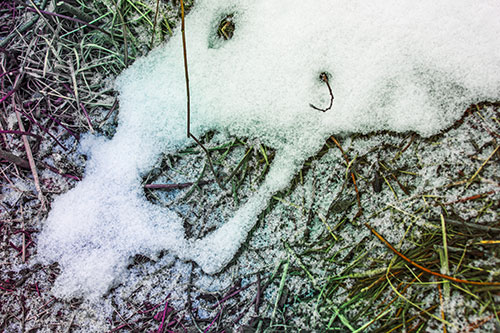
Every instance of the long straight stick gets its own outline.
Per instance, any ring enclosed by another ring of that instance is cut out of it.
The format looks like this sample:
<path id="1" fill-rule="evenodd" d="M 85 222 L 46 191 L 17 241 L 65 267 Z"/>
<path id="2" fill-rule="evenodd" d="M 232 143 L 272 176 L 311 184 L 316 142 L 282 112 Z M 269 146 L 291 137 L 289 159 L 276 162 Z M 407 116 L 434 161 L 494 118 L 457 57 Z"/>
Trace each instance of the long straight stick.
<path id="1" fill-rule="evenodd" d="M 184 4 L 183 0 L 181 0 L 181 28 L 183 49 L 183 53 L 185 74 L 186 89 L 187 105 L 187 137 L 193 139 L 204 151 L 206 153 L 210 168 L 213 175 L 217 183 L 221 189 L 225 189 L 223 185 L 217 176 L 209 152 L 199 140 L 191 133 L 190 128 L 190 99 L 189 78 L 188 71 L 187 52 L 185 30 L 185 17 Z"/>
<path id="2" fill-rule="evenodd" d="M 184 64 L 185 74 L 186 92 L 187 96 L 187 135 L 188 139 L 191 135 L 190 128 L 190 99 L 189 78 L 188 71 L 187 52 L 185 32 L 185 17 L 184 4 L 183 0 L 181 0 L 181 31 L 182 35 L 183 53 Z"/>

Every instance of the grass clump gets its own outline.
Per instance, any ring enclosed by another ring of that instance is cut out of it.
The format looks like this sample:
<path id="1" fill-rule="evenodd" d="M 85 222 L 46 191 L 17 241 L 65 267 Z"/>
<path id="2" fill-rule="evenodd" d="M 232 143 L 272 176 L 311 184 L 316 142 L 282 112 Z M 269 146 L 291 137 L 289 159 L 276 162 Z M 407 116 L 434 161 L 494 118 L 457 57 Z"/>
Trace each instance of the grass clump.
<path id="1" fill-rule="evenodd" d="M 499 288 L 497 267 L 498 253 L 494 247 L 497 230 L 498 195 L 496 190 L 498 166 L 492 159 L 498 159 L 498 104 L 482 103 L 471 107 L 460 121 L 442 134 L 426 139 L 413 134 L 374 133 L 367 135 L 348 137 L 325 145 L 323 157 L 310 161 L 306 177 L 314 177 L 310 181 L 314 203 L 309 207 L 295 200 L 295 208 L 303 224 L 302 237 L 286 246 L 293 250 L 295 260 L 293 266 L 302 280 L 308 282 L 307 292 L 296 290 L 301 296 L 299 303 L 289 303 L 287 323 L 312 313 L 316 314 L 314 327 L 320 330 L 370 332 L 447 330 L 452 331 L 474 331 L 480 322 L 485 331 L 492 331 L 497 324 L 498 299 L 494 291 Z M 281 200 L 294 202 L 292 194 L 286 194 Z M 379 230 L 379 239 L 370 230 L 375 224 Z M 345 185 L 337 186 L 339 178 L 344 180 Z M 395 250 L 386 247 L 386 238 Z M 363 212 L 359 214 L 357 195 Z M 411 258 L 412 264 L 402 257 Z M 459 153 L 459 158 L 449 157 Z M 481 173 L 481 181 L 475 178 Z M 442 275 L 453 277 L 451 281 Z"/>

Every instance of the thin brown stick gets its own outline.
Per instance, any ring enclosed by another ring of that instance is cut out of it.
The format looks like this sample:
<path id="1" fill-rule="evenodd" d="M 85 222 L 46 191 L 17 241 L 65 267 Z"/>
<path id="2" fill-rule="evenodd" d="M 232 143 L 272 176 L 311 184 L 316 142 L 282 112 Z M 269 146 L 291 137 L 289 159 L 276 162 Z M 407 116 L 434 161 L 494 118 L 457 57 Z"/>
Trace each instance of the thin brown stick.
<path id="1" fill-rule="evenodd" d="M 189 78 L 188 69 L 187 54 L 187 50 L 185 32 L 185 19 L 184 2 L 185 1 L 181 0 L 181 29 L 183 49 L 184 68 L 185 72 L 186 93 L 187 95 L 187 135 L 188 139 L 191 135 L 190 128 L 190 99 Z"/>
<path id="2" fill-rule="evenodd" d="M 28 160 L 33 177 L 34 181 L 35 187 L 38 193 L 38 197 L 41 203 L 42 210 L 45 210 L 45 199 L 42 192 L 40 187 L 39 178 L 36 166 L 28 140 L 26 135 L 22 135 L 22 139 L 24 144 Z M 13 96 L 12 101 L 13 107 L 15 111 L 18 123 L 19 128 L 22 132 L 26 132 L 20 116 L 20 114 L 15 105 L 15 101 Z"/>
<path id="3" fill-rule="evenodd" d="M 25 224 L 23 215 L 22 204 L 21 207 L 21 228 L 23 232 L 22 233 L 22 262 L 25 263 L 26 261 L 26 241 Z"/>
<path id="4" fill-rule="evenodd" d="M 187 50 L 185 32 L 185 19 L 184 4 L 183 0 L 181 0 L 181 28 L 183 49 L 183 53 L 185 76 L 187 100 L 187 137 L 193 139 L 204 151 L 206 153 L 209 164 L 210 169 L 218 185 L 222 190 L 224 187 L 222 183 L 217 176 L 209 152 L 199 140 L 191 133 L 190 128 L 190 99 L 189 78 L 188 69 L 187 54 Z"/>
<path id="5" fill-rule="evenodd" d="M 156 8 L 154 20 L 152 35 L 151 34 L 150 48 L 154 47 L 153 46 L 155 33 L 156 32 L 157 20 L 159 12 L 159 0 L 157 0 L 156 4 Z"/>

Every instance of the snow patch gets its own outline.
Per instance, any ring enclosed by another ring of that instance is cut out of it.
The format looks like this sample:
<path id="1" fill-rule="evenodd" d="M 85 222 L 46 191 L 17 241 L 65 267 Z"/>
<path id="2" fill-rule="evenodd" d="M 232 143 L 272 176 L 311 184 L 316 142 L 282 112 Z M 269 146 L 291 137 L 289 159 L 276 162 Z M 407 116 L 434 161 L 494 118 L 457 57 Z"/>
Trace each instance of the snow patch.
<path id="1" fill-rule="evenodd" d="M 200 0 L 187 18 L 186 26 L 192 102 L 192 130 L 198 137 L 210 129 L 234 136 L 256 138 L 276 150 L 276 157 L 264 182 L 222 227 L 200 240 L 186 239 L 181 218 L 166 208 L 153 205 L 145 199 L 141 183 L 143 175 L 155 166 L 161 154 L 173 153 L 193 142 L 186 138 L 185 88 L 181 38 L 179 32 L 166 44 L 137 61 L 118 78 L 116 86 L 120 93 L 119 127 L 112 140 L 94 139 L 83 144 L 90 157 L 84 179 L 72 190 L 56 199 L 39 239 L 39 258 L 48 261 L 58 261 L 62 268 L 55 292 L 62 297 L 80 296 L 99 297 L 122 275 L 130 257 L 137 253 L 150 254 L 166 249 L 182 259 L 193 260 L 207 273 L 218 273 L 232 259 L 272 194 L 284 188 L 306 159 L 318 150 L 329 135 L 336 133 L 370 132 L 376 130 L 415 131 L 425 136 L 436 133 L 457 120 L 471 102 L 500 99 L 500 7 L 496 0 L 473 2 L 462 0 L 385 1 L 319 0 L 313 3 L 301 1 L 235 1 L 230 5 L 221 0 Z M 227 41 L 217 40 L 216 33 L 220 18 L 232 13 L 235 24 L 234 37 Z M 308 105 L 328 106 L 330 99 L 326 84 L 318 78 L 327 71 L 335 99 L 331 110 L 321 113 Z"/>

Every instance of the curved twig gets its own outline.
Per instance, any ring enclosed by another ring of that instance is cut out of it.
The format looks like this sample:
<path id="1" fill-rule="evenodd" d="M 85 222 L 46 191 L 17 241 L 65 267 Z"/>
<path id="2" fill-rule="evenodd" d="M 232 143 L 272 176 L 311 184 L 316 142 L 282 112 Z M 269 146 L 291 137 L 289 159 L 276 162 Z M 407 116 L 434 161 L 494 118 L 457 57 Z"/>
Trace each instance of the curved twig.
<path id="1" fill-rule="evenodd" d="M 319 108 L 313 105 L 314 104 L 309 104 L 309 106 L 316 110 L 320 111 L 325 112 L 331 109 L 331 106 L 332 108 L 334 98 L 332 89 L 329 83 L 329 81 L 327 73 L 323 72 L 322 72 L 319 77 L 321 81 L 325 82 L 328 88 L 330 96 L 330 103 L 328 107 L 324 109 Z"/>

